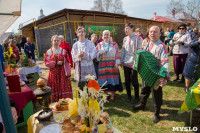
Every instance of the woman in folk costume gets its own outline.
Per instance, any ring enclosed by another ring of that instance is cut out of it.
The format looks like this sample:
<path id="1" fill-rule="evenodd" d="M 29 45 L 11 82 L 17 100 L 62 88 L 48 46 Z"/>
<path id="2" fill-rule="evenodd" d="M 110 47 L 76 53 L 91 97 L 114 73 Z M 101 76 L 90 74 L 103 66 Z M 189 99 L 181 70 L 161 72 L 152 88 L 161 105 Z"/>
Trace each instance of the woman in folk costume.
<path id="1" fill-rule="evenodd" d="M 16 64 L 18 62 L 19 58 L 19 49 L 16 45 L 16 41 L 13 39 L 9 39 L 9 43 L 8 50 L 10 53 L 10 59 L 16 58 Z"/>
<path id="2" fill-rule="evenodd" d="M 72 51 L 72 58 L 74 63 L 75 71 L 74 78 L 78 83 L 78 87 L 82 90 L 88 80 L 88 79 L 85 78 L 86 75 L 92 75 L 96 76 L 95 70 L 94 67 L 93 60 L 96 56 L 96 50 L 94 44 L 89 40 L 85 38 L 86 33 L 85 28 L 81 27 L 78 27 L 77 32 L 76 32 L 78 37 L 78 41 L 73 44 Z"/>
<path id="3" fill-rule="evenodd" d="M 64 98 L 73 98 L 71 83 L 70 79 L 71 73 L 71 68 L 69 64 L 69 59 L 68 61 L 66 57 L 69 55 L 66 55 L 66 51 L 63 49 L 59 47 L 59 39 L 57 35 L 54 35 L 51 39 L 52 47 L 46 53 L 45 60 L 45 64 L 48 68 L 49 66 L 49 74 L 47 82 L 47 85 L 51 87 L 52 89 L 52 102 L 58 101 L 59 99 Z"/>
<path id="4" fill-rule="evenodd" d="M 66 57 L 69 57 L 69 62 L 70 60 L 71 69 L 73 66 L 73 62 L 71 52 L 71 48 L 68 42 L 64 41 L 64 37 L 61 35 L 59 35 L 60 43 L 60 47 L 64 49 L 65 49 L 66 53 L 66 55 L 69 55 Z"/>
<path id="5" fill-rule="evenodd" d="M 120 64 L 120 60 L 118 44 L 115 42 L 111 42 L 110 39 L 110 31 L 108 30 L 104 30 L 103 33 L 103 41 L 98 44 L 96 48 L 97 50 L 97 60 L 99 61 L 98 72 L 98 82 L 101 87 L 105 82 L 107 82 L 104 87 L 104 88 L 108 88 L 104 91 L 107 92 L 111 92 L 111 96 L 110 101 L 113 101 L 114 99 L 114 93 L 117 91 L 122 92 L 123 90 L 123 88 L 121 82 L 118 66 Z"/>

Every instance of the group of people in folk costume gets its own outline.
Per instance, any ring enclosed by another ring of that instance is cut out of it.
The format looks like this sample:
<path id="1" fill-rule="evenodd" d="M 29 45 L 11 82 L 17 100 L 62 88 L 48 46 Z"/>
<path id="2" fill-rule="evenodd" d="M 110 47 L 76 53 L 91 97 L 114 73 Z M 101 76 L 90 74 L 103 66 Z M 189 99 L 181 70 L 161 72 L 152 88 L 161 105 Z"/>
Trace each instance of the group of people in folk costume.
<path id="1" fill-rule="evenodd" d="M 144 110 L 149 96 L 152 91 L 152 96 L 155 106 L 155 114 L 152 122 L 157 123 L 160 119 L 160 111 L 162 103 L 162 89 L 167 83 L 170 78 L 169 73 L 170 64 L 169 63 L 167 46 L 160 40 L 160 28 L 157 26 L 153 26 L 148 30 L 148 34 L 147 39 L 143 39 L 140 35 L 138 35 L 133 32 L 134 26 L 132 23 L 127 23 L 125 26 L 125 34 L 127 35 L 123 40 L 123 44 L 121 52 L 121 57 L 120 59 L 118 43 L 110 41 L 110 31 L 104 29 L 102 36 L 103 41 L 96 43 L 97 39 L 96 35 L 91 35 L 91 41 L 85 38 L 86 34 L 85 28 L 79 26 L 76 32 L 78 39 L 73 45 L 72 50 L 69 45 L 69 44 L 65 42 L 63 36 L 59 36 L 55 35 L 51 38 L 52 47 L 46 52 L 45 61 L 46 66 L 49 67 L 49 75 L 47 85 L 52 87 L 52 101 L 56 101 L 62 98 L 66 98 L 68 97 L 73 98 L 70 78 L 71 74 L 71 68 L 74 64 L 75 71 L 74 78 L 77 82 L 80 89 L 83 90 L 83 88 L 87 83 L 88 80 L 84 77 L 89 74 L 96 76 L 98 81 L 99 85 L 105 87 L 105 93 L 111 92 L 111 96 L 109 100 L 114 102 L 114 95 L 116 91 L 122 92 L 123 90 L 120 74 L 118 67 L 120 65 L 124 70 L 125 81 L 125 85 L 127 93 L 127 101 L 133 103 L 133 110 Z M 141 102 L 139 99 L 139 92 L 138 73 L 134 68 L 136 51 L 141 49 L 145 49 L 153 54 L 155 58 L 159 60 L 162 66 L 166 68 L 168 73 L 165 79 L 161 82 L 160 87 L 156 90 L 151 90 L 149 86 L 144 83 L 143 87 L 141 90 Z M 181 58 L 186 58 L 184 51 L 182 52 L 183 56 L 179 54 L 181 49 L 185 49 L 191 45 L 191 47 L 196 46 L 196 41 L 194 44 L 189 44 L 189 41 L 187 41 L 187 33 L 184 34 L 180 32 L 179 35 L 175 35 L 174 40 L 181 39 L 174 46 L 174 61 L 179 59 L 181 63 Z M 131 83 L 134 88 L 135 96 L 132 100 L 131 87 Z M 179 31 L 184 25 L 180 25 L 178 29 Z M 139 102 L 140 101 L 139 105 L 134 105 Z M 173 41 L 172 44 L 177 42 Z M 178 55 L 175 55 L 177 51 Z M 198 44 L 200 43 L 198 39 Z"/>

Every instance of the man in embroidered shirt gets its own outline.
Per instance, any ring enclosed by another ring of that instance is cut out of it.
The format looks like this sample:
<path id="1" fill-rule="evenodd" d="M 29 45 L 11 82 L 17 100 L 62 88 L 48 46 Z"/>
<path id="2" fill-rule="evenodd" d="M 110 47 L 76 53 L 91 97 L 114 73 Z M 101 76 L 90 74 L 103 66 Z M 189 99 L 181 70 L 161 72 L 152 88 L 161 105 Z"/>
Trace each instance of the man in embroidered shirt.
<path id="1" fill-rule="evenodd" d="M 167 48 L 165 44 L 164 43 L 160 41 L 159 36 L 160 38 L 160 31 L 159 27 L 155 26 L 152 26 L 149 31 L 149 34 L 150 42 L 147 44 L 145 49 L 152 53 L 155 57 L 156 59 L 160 60 L 162 66 L 166 68 L 167 68 L 168 74 L 169 75 L 169 62 Z M 151 88 L 150 87 L 146 85 L 142 88 L 141 93 L 141 95 L 142 99 L 140 104 L 135 106 L 133 106 L 133 110 L 144 110 L 145 108 L 146 103 L 149 96 L 152 91 L 152 97 L 154 102 L 155 108 L 155 112 L 154 117 L 152 122 L 155 123 L 157 123 L 160 119 L 160 115 L 159 117 L 160 110 L 162 103 L 162 87 L 164 87 L 167 83 L 167 79 L 164 79 L 160 84 L 159 88 L 156 90 L 151 90 Z M 169 76 L 167 77 L 169 78 Z"/>
<path id="2" fill-rule="evenodd" d="M 124 66 L 125 83 L 127 94 L 128 96 L 127 101 L 130 102 L 132 98 L 131 94 L 131 90 L 130 86 L 131 82 L 133 87 L 134 87 L 135 95 L 135 99 L 131 102 L 134 104 L 138 102 L 139 102 L 139 90 L 138 75 L 136 70 L 134 70 L 135 59 L 136 51 L 140 49 L 142 49 L 142 42 L 143 40 L 141 36 L 138 36 L 133 33 L 133 31 L 134 25 L 131 23 L 127 23 L 125 26 L 125 34 L 128 35 L 124 38 L 123 43 L 121 57 L 121 61 L 123 68 Z"/>

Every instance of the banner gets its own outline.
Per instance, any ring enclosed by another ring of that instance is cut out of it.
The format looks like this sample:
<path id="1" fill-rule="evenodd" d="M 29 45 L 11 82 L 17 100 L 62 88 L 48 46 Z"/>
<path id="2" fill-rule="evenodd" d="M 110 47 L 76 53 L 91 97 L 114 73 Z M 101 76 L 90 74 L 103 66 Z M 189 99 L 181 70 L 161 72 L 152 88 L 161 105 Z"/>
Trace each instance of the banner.
<path id="1" fill-rule="evenodd" d="M 97 26 L 85 25 L 86 32 L 86 36 L 87 35 L 95 34 L 102 35 L 103 31 L 105 30 L 109 30 L 111 34 L 112 35 L 116 34 L 117 28 L 116 26 L 112 27 L 114 26 Z"/>

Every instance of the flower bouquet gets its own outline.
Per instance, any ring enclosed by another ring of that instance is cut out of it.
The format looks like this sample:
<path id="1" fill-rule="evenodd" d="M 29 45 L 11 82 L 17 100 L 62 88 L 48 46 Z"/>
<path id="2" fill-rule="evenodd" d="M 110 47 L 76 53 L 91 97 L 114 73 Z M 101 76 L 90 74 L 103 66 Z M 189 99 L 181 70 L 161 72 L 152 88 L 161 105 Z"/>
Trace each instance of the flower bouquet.
<path id="1" fill-rule="evenodd" d="M 10 52 L 4 52 L 4 57 L 6 62 L 3 63 L 5 67 L 5 70 L 4 74 L 6 75 L 7 79 L 10 92 L 21 92 L 21 88 L 20 84 L 19 77 L 18 73 L 16 69 L 17 65 L 16 62 L 17 58 L 14 58 L 10 59 L 11 54 L 12 56 L 12 51 Z"/>
<path id="2" fill-rule="evenodd" d="M 90 80 L 89 81 L 87 87 L 83 91 L 79 89 L 76 90 L 75 99 L 71 102 L 70 102 L 68 107 L 69 111 L 68 115 L 63 117 L 61 121 L 61 128 L 63 132 L 90 133 L 105 133 L 112 132 L 111 127 L 111 122 L 108 113 L 104 112 L 103 111 L 103 107 L 105 102 L 107 102 L 107 95 L 105 95 L 97 82 L 95 81 L 93 76 L 89 75 L 85 77 Z"/>

